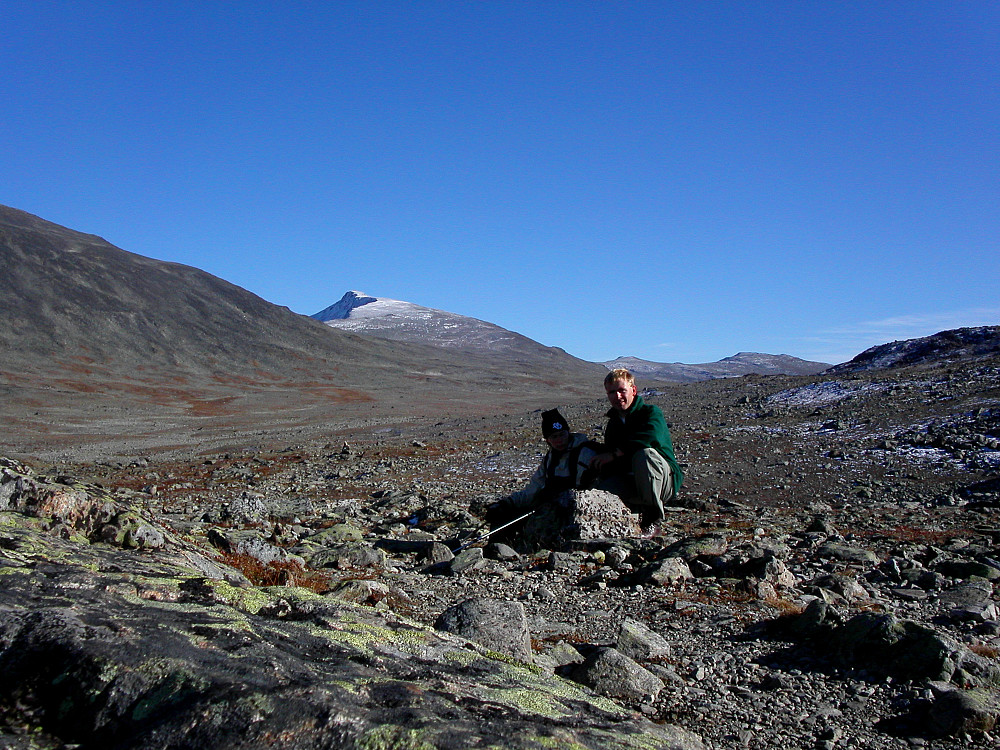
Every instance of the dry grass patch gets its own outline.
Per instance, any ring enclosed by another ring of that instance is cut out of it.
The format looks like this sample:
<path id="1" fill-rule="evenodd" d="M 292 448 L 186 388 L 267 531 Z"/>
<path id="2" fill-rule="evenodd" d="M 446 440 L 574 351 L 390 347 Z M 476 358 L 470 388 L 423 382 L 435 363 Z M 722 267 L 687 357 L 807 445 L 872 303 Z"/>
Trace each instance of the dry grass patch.
<path id="1" fill-rule="evenodd" d="M 297 563 L 289 562 L 273 562 L 266 564 L 249 555 L 238 553 L 223 553 L 216 558 L 221 562 L 241 572 L 253 585 L 262 587 L 275 586 L 296 586 L 308 589 L 318 593 L 324 593 L 330 590 L 332 581 L 328 574 L 313 570 L 308 570 Z"/>
<path id="2" fill-rule="evenodd" d="M 996 659 L 1000 658 L 1000 648 L 984 644 L 973 644 L 969 646 L 970 651 L 980 656 L 992 659 Z"/>

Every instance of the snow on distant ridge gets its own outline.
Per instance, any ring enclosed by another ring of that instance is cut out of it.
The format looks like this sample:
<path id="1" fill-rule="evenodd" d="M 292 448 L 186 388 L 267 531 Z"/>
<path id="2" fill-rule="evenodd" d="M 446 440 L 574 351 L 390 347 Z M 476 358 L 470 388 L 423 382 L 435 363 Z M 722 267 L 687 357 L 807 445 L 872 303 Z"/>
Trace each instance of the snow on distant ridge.
<path id="1" fill-rule="evenodd" d="M 980 357 L 1000 351 L 1000 326 L 978 326 L 942 331 L 929 336 L 892 342 L 869 348 L 849 361 L 833 367 L 830 372 L 836 374 L 888 368 L 910 364 L 917 364 L 943 361 L 947 359 Z"/>
<path id="2" fill-rule="evenodd" d="M 369 296 L 363 292 L 353 290 L 347 292 L 338 302 L 311 316 L 333 327 L 353 332 L 401 341 L 410 341 L 454 348 L 471 348 L 490 351 L 514 346 L 522 337 L 498 326 L 476 319 L 399 300 Z"/>
<path id="3" fill-rule="evenodd" d="M 367 295 L 363 292 L 351 290 L 347 292 L 338 302 L 311 316 L 323 322 L 348 320 L 355 321 L 366 319 L 374 319 L 389 316 L 397 316 L 414 320 L 426 320 L 438 314 L 447 316 L 451 313 L 420 306 L 408 302 L 385 298 L 378 298 Z"/>

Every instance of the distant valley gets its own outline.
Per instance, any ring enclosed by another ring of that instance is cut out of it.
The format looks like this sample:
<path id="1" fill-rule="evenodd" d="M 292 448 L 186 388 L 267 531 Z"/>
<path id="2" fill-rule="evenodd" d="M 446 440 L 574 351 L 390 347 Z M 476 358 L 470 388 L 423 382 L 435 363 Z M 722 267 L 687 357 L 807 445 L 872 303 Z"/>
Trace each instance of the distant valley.
<path id="1" fill-rule="evenodd" d="M 163 451 L 179 445 L 222 446 L 234 441 L 287 439 L 306 430 L 392 429 L 416 421 L 433 424 L 442 417 L 480 419 L 499 414 L 525 414 L 551 406 L 601 401 L 600 381 L 610 366 L 626 365 L 644 381 L 671 383 L 678 387 L 744 375 L 833 377 L 835 373 L 887 368 L 933 359 L 986 355 L 997 350 L 1000 328 L 964 329 L 876 347 L 835 368 L 782 355 L 740 353 L 719 362 L 702 364 L 655 363 L 627 357 L 604 363 L 587 362 L 490 323 L 447 312 L 352 292 L 314 317 L 296 314 L 197 268 L 151 259 L 117 248 L 98 236 L 77 232 L 16 209 L 0 206 L 0 402 L 8 447 L 25 452 L 70 450 L 100 455 L 108 450 Z"/>

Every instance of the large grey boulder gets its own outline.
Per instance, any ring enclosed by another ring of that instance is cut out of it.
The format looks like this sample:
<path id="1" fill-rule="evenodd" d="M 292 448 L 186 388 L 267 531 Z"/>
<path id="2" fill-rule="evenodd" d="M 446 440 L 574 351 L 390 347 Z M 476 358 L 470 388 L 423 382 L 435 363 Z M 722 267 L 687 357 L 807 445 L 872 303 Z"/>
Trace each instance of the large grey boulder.
<path id="1" fill-rule="evenodd" d="M 867 612 L 857 615 L 835 630 L 824 641 L 831 654 L 847 661 L 879 670 L 888 670 L 898 679 L 918 680 L 925 679 L 949 681 L 954 673 L 961 658 L 962 646 L 928 627 L 908 620 L 901 620 L 892 615 Z"/>
<path id="2" fill-rule="evenodd" d="M 816 555 L 821 558 L 830 558 L 844 562 L 865 565 L 875 565 L 879 562 L 879 558 L 875 553 L 865 549 L 835 542 L 829 542 L 820 546 L 816 551 Z"/>
<path id="3" fill-rule="evenodd" d="M 669 557 L 644 569 L 641 573 L 642 579 L 648 583 L 668 587 L 676 583 L 695 578 L 687 562 L 682 557 Z"/>
<path id="4" fill-rule="evenodd" d="M 674 557 L 678 557 L 690 562 L 700 557 L 712 557 L 725 554 L 729 548 L 729 542 L 726 536 L 720 533 L 711 533 L 693 537 L 684 538 L 674 543 L 667 548 L 666 554 Z"/>
<path id="5" fill-rule="evenodd" d="M 598 649 L 574 670 L 574 676 L 578 681 L 591 687 L 600 694 L 638 704 L 646 704 L 654 702 L 663 687 L 663 683 L 660 679 L 633 660 L 615 648 L 606 647 Z"/>
<path id="6" fill-rule="evenodd" d="M 933 733 L 949 735 L 965 732 L 988 731 L 994 727 L 1000 714 L 1000 666 L 994 660 L 978 655 L 965 646 L 925 625 L 886 614 L 863 612 L 838 625 L 831 615 L 833 609 L 821 600 L 815 600 L 787 629 L 787 634 L 811 640 L 828 658 L 840 663 L 848 663 L 874 673 L 890 675 L 896 679 L 933 685 L 937 696 L 924 718 Z"/>
<path id="7" fill-rule="evenodd" d="M 950 735 L 989 732 L 995 728 L 1000 717 L 1000 692 L 981 688 L 966 690 L 950 687 L 939 691 L 931 703 L 928 716 L 931 728 L 937 735 Z"/>
<path id="8" fill-rule="evenodd" d="M 670 652 L 670 644 L 660 635 L 641 622 L 627 618 L 622 622 L 615 646 L 619 651 L 635 661 L 642 661 L 669 656 Z"/>
<path id="9" fill-rule="evenodd" d="M 312 551 L 307 559 L 312 568 L 333 568 L 341 570 L 357 570 L 384 567 L 387 561 L 387 557 L 384 551 L 364 542 L 355 542 L 342 544 L 330 547 L 321 547 Z"/>
<path id="10" fill-rule="evenodd" d="M 527 619 L 521 602 L 499 600 L 478 597 L 466 600 L 446 610 L 434 624 L 437 629 L 474 640 L 488 649 L 507 655 L 524 662 L 532 662 L 532 651 Z"/>
<path id="11" fill-rule="evenodd" d="M 222 520 L 230 523 L 241 524 L 250 524 L 261 525 L 268 521 L 270 514 L 268 507 L 261 496 L 251 492 L 243 492 L 239 497 L 235 498 L 225 505 L 222 514 Z"/>
<path id="12" fill-rule="evenodd" d="M 594 490 L 572 490 L 567 493 L 564 501 L 570 509 L 570 518 L 564 534 L 567 539 L 585 540 L 638 537 L 642 533 L 636 515 L 622 501 L 618 496 L 606 491 Z"/>
<path id="13" fill-rule="evenodd" d="M 441 564 L 444 570 L 451 575 L 456 576 L 484 567 L 486 563 L 483 549 L 478 547 L 472 547 L 459 552 L 451 559 Z"/>
<path id="14" fill-rule="evenodd" d="M 303 558 L 268 542 L 255 530 L 240 530 L 211 528 L 207 536 L 210 542 L 221 551 L 234 555 L 241 555 L 255 559 L 264 566 L 275 563 L 288 564 L 301 567 L 305 564 Z"/>

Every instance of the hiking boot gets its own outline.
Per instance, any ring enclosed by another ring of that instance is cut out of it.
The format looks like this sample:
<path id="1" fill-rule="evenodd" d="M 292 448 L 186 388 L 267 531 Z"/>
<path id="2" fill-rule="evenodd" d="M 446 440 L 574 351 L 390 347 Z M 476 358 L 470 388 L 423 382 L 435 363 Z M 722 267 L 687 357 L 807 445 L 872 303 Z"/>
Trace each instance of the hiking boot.
<path id="1" fill-rule="evenodd" d="M 642 538 L 646 538 L 661 537 L 666 535 L 666 525 L 663 519 L 659 519 L 658 521 L 642 525 Z"/>

